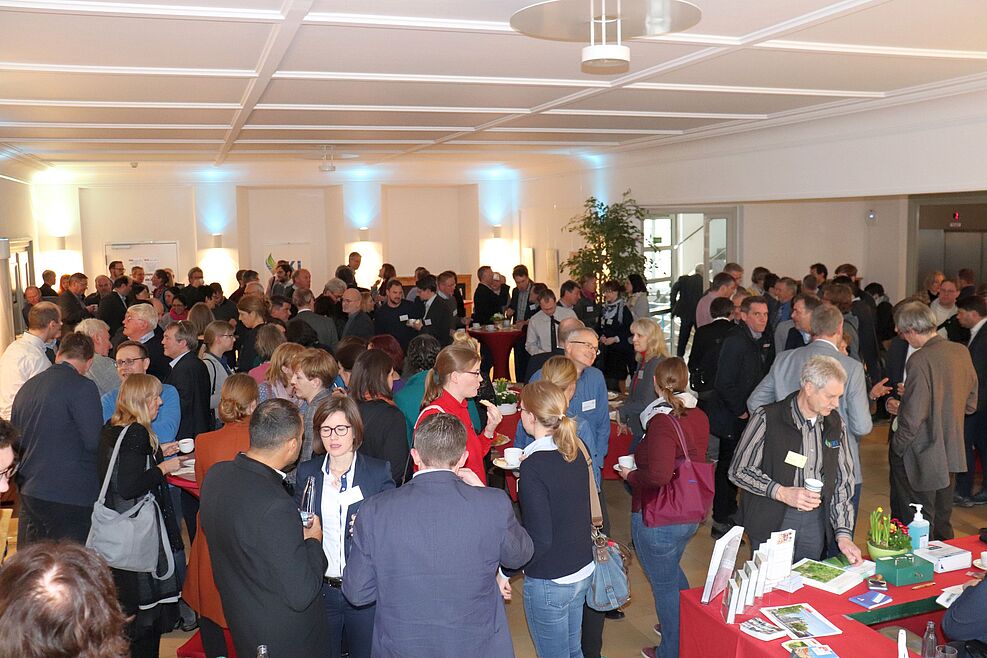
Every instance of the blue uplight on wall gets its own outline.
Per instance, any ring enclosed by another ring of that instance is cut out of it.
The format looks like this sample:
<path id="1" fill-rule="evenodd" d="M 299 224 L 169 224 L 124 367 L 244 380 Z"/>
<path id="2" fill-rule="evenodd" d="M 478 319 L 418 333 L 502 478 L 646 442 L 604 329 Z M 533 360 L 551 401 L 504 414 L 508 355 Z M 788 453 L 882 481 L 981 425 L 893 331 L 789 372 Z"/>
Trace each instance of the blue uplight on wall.
<path id="1" fill-rule="evenodd" d="M 353 227 L 358 229 L 372 226 L 378 218 L 380 211 L 380 184 L 373 182 L 353 181 L 343 185 L 344 205 L 344 210 L 347 220 Z"/>
<path id="2" fill-rule="evenodd" d="M 602 202 L 607 203 L 609 198 L 610 159 L 607 155 L 590 153 L 582 153 L 579 157 L 588 165 L 589 169 L 587 175 L 589 176 L 590 190 L 591 195 Z"/>
<path id="3" fill-rule="evenodd" d="M 211 235 L 222 234 L 225 230 L 235 212 L 235 190 L 232 186 L 213 184 L 204 184 L 196 187 L 196 212 L 198 223 Z"/>

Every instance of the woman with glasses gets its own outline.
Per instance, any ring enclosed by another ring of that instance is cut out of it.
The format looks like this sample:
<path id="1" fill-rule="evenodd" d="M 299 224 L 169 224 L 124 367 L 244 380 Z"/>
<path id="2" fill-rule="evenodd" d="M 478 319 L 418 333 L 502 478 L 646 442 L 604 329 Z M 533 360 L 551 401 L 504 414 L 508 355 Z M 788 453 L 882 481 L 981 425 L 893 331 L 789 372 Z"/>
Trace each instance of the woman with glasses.
<path id="1" fill-rule="evenodd" d="M 467 460 L 460 474 L 466 482 L 471 482 L 470 471 L 474 474 L 479 482 L 486 486 L 486 476 L 483 460 L 490 449 L 490 443 L 502 418 L 496 406 L 488 403 L 486 425 L 479 436 L 474 429 L 468 409 L 468 399 L 476 396 L 481 383 L 480 358 L 476 351 L 464 345 L 450 345 L 439 352 L 433 368 L 426 378 L 426 389 L 416 427 L 424 418 L 437 413 L 449 413 L 455 415 L 463 424 L 467 432 Z"/>
<path id="2" fill-rule="evenodd" d="M 534 544 L 534 555 L 525 568 L 524 607 L 528 628 L 538 656 L 542 658 L 582 658 L 581 635 L 584 604 L 594 566 L 591 535 L 590 492 L 587 463 L 580 450 L 576 421 L 566 415 L 568 403 L 564 393 L 558 386 L 544 380 L 529 384 L 522 390 L 520 403 L 521 421 L 534 440 L 524 449 L 519 478 L 519 501 L 523 523 Z"/>
<path id="3" fill-rule="evenodd" d="M 200 434 L 196 439 L 195 480 L 200 488 L 208 471 L 216 463 L 231 460 L 239 453 L 249 450 L 249 419 L 258 403 L 258 386 L 251 377 L 243 373 L 230 375 L 222 386 L 218 412 L 222 427 L 216 431 Z M 182 597 L 199 616 L 199 623 L 203 646 L 207 658 L 216 658 L 231 655 L 233 650 L 226 645 L 223 629 L 228 627 L 219 594 L 215 584 L 209 551 L 206 539 L 200 523 L 191 547 L 187 574 L 183 587 Z M 217 322 L 225 325 L 229 331 L 229 323 Z"/>
<path id="4" fill-rule="evenodd" d="M 227 378 L 232 374 L 232 370 L 226 360 L 225 355 L 232 351 L 235 340 L 235 334 L 229 323 L 222 321 L 212 321 L 205 327 L 204 336 L 204 350 L 201 358 L 209 372 L 210 384 L 210 407 L 215 423 L 217 416 L 217 409 L 220 403 L 223 386 Z"/>
<path id="5" fill-rule="evenodd" d="M 323 532 L 322 546 L 328 561 L 322 592 L 332 640 L 327 653 L 330 658 L 339 658 L 342 654 L 342 639 L 344 632 L 350 658 L 370 658 L 371 652 L 375 605 L 353 607 L 342 594 L 342 575 L 352 544 L 353 523 L 363 501 L 379 492 L 394 488 L 390 465 L 385 461 L 357 453 L 363 440 L 363 425 L 357 404 L 351 398 L 334 396 L 320 402 L 314 414 L 314 423 L 326 454 L 299 464 L 295 493 L 296 503 L 300 505 L 307 477 L 314 476 L 314 511 L 319 517 Z"/>
<path id="6" fill-rule="evenodd" d="M 644 430 L 639 418 L 642 411 L 655 400 L 656 394 L 653 383 L 655 371 L 661 361 L 668 357 L 668 352 L 663 334 L 657 322 L 650 318 L 639 318 L 631 324 L 631 339 L 637 361 L 637 369 L 632 378 L 628 398 L 618 411 L 620 421 L 628 427 L 633 438 L 631 452 L 643 438 Z"/>
<path id="7" fill-rule="evenodd" d="M 361 354 L 356 360 L 350 380 L 349 395 L 357 404 L 364 427 L 361 454 L 389 462 L 393 481 L 399 486 L 404 483 L 411 464 L 408 445 L 405 439 L 406 424 L 402 413 L 395 404 L 391 393 L 394 381 L 398 376 L 391 356 L 379 349 L 369 349 Z"/>
<path id="8" fill-rule="evenodd" d="M 143 374 L 131 374 L 121 385 L 114 412 L 102 431 L 97 456 L 97 475 L 101 483 L 107 477 L 116 443 L 120 442 L 119 453 L 112 465 L 113 475 L 108 485 L 104 505 L 120 513 L 130 510 L 147 492 L 153 494 L 162 513 L 168 536 L 158 543 L 158 567 L 161 573 L 165 572 L 166 552 L 179 553 L 178 561 L 184 559 L 182 538 L 165 477 L 181 467 L 179 459 L 163 460 L 179 451 L 177 443 L 160 445 L 151 424 L 162 403 L 161 394 L 162 386 L 157 378 Z M 150 573 L 142 573 L 113 568 L 112 572 L 123 612 L 131 617 L 127 630 L 132 656 L 136 658 L 156 658 L 159 653 L 161 635 L 172 630 L 179 619 L 178 600 L 181 588 L 176 570 L 168 579 L 158 580 Z"/>

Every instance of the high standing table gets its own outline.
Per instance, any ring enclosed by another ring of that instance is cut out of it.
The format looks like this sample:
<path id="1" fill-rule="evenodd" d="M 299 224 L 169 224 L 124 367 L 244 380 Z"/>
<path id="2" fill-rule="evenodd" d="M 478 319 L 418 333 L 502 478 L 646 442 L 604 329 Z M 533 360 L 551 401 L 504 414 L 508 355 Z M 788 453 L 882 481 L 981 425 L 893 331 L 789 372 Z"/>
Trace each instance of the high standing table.
<path id="1" fill-rule="evenodd" d="M 516 340 L 523 332 L 519 329 L 497 329 L 490 331 L 479 328 L 470 328 L 468 331 L 470 336 L 489 348 L 493 357 L 493 379 L 510 379 L 509 360 L 510 352 Z M 520 377 L 525 373 L 519 373 Z"/>

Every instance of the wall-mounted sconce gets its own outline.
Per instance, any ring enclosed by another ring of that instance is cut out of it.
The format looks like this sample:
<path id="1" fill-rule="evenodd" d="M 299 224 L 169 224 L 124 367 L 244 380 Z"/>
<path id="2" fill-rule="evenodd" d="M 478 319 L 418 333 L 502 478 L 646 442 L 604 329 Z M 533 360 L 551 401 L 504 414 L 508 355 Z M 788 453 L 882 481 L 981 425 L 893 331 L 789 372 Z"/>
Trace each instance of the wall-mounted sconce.
<path id="1" fill-rule="evenodd" d="M 211 239 L 211 248 L 218 249 L 223 248 L 223 238 L 222 234 L 212 234 Z"/>
<path id="2" fill-rule="evenodd" d="M 369 227 L 365 226 L 359 228 L 359 235 L 361 241 L 365 241 L 369 240 Z"/>
<path id="3" fill-rule="evenodd" d="M 497 224 L 493 226 L 492 232 L 492 236 L 495 240 L 501 238 L 502 230 L 502 225 Z"/>
<path id="4" fill-rule="evenodd" d="M 877 215 L 874 210 L 868 210 L 866 214 L 866 222 L 871 224 L 876 223 Z"/>

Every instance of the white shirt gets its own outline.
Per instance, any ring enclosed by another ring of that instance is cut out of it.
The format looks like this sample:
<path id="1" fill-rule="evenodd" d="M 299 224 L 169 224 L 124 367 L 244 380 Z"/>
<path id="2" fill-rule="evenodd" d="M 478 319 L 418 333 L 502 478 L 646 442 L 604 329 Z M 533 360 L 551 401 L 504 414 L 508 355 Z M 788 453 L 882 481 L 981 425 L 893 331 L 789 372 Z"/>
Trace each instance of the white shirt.
<path id="1" fill-rule="evenodd" d="M 940 325 L 951 317 L 956 314 L 958 310 L 954 302 L 952 307 L 947 309 L 940 305 L 938 298 L 930 304 L 930 308 L 933 312 L 936 318 L 937 325 Z"/>
<path id="2" fill-rule="evenodd" d="M 327 472 L 329 468 L 329 455 L 324 461 L 321 469 L 323 478 L 320 517 L 323 529 L 322 547 L 329 563 L 324 576 L 337 578 L 341 577 L 345 563 L 344 541 L 347 530 L 347 515 L 349 503 L 344 500 L 344 492 L 353 488 L 354 471 L 357 456 L 354 452 L 353 460 L 349 468 L 340 479 L 341 488 L 337 491 L 331 483 L 334 477 Z"/>
<path id="3" fill-rule="evenodd" d="M 533 355 L 550 352 L 551 347 L 551 334 L 552 328 L 549 316 L 544 311 L 540 311 L 530 318 L 528 325 L 528 332 L 525 347 L 529 355 Z M 554 317 L 557 323 L 569 318 L 575 318 L 576 314 L 573 310 L 560 306 L 556 306 Z M 557 340 L 556 346 L 561 347 Z M 555 329 L 557 333 L 557 324 Z"/>
<path id="4" fill-rule="evenodd" d="M 191 353 L 187 351 L 170 361 L 170 367 L 174 369 L 175 366 L 185 355 Z"/>
<path id="5" fill-rule="evenodd" d="M 26 331 L 14 342 L 9 345 L 0 357 L 0 418 L 10 420 L 11 409 L 15 395 L 27 380 L 50 367 L 51 363 L 48 359 L 45 352 L 45 344 L 40 338 Z"/>

